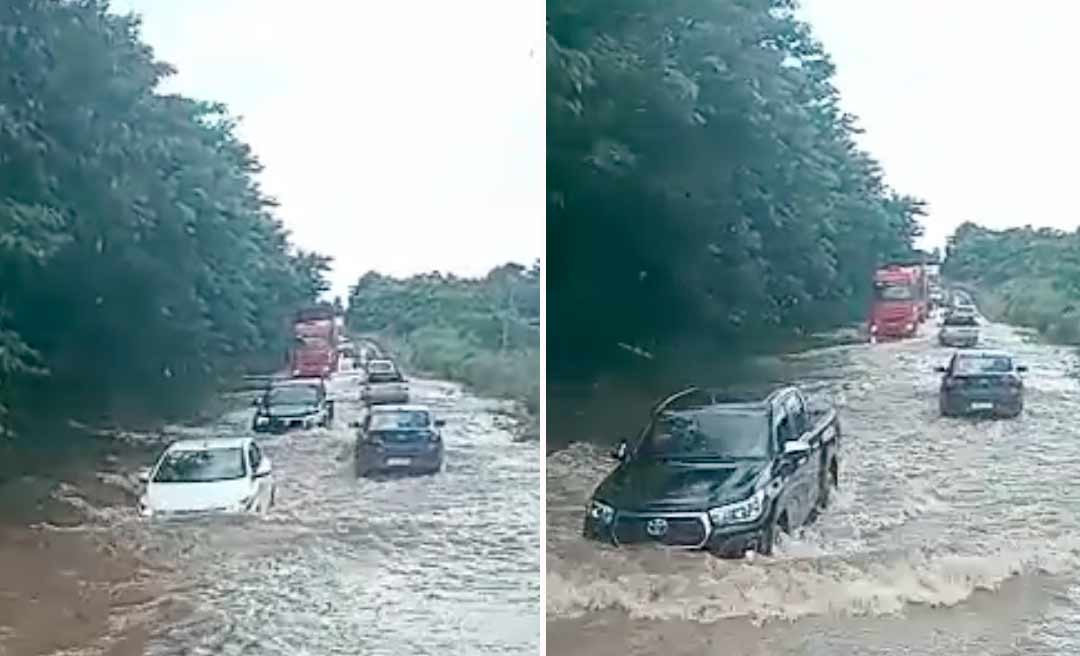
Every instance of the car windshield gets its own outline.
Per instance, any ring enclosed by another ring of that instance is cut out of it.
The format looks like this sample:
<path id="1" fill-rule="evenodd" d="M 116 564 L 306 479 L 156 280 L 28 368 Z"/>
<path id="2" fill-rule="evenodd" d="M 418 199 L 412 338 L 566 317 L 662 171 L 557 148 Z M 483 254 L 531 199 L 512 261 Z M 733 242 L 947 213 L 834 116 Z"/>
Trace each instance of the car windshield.
<path id="1" fill-rule="evenodd" d="M 312 386 L 301 386 L 287 386 L 272 388 L 268 395 L 268 404 L 272 406 L 295 405 L 313 405 L 317 403 L 318 399 L 318 389 Z"/>
<path id="2" fill-rule="evenodd" d="M 422 410 L 401 410 L 399 411 L 387 411 L 374 413 L 371 418 L 370 429 L 374 431 L 422 429 L 429 427 L 431 422 L 429 412 Z"/>
<path id="3" fill-rule="evenodd" d="M 976 326 L 977 323 L 973 315 L 960 314 L 958 315 L 951 315 L 945 319 L 945 326 Z"/>
<path id="4" fill-rule="evenodd" d="M 394 370 L 394 366 L 388 362 L 371 362 L 369 365 L 369 370 L 373 373 L 392 373 Z"/>
<path id="5" fill-rule="evenodd" d="M 887 284 L 880 283 L 875 286 L 876 297 L 880 300 L 887 301 L 906 300 L 910 300 L 914 298 L 911 288 L 905 285 Z"/>
<path id="6" fill-rule="evenodd" d="M 711 457 L 737 459 L 767 457 L 769 432 L 767 419 L 763 413 L 753 412 L 731 412 L 697 411 L 690 413 L 671 414 L 660 418 L 642 443 L 641 451 L 644 455 L 658 457 Z"/>
<path id="7" fill-rule="evenodd" d="M 1005 356 L 992 356 L 985 355 L 981 356 L 967 356 L 959 357 L 956 361 L 954 373 L 958 375 L 965 375 L 989 373 L 1007 373 L 1012 371 L 1013 367 L 1012 358 Z"/>
<path id="8" fill-rule="evenodd" d="M 186 483 L 209 482 L 240 479 L 247 475 L 242 449 L 238 447 L 232 448 L 218 448 L 199 450 L 179 450 L 166 453 L 153 480 L 159 483 Z"/>

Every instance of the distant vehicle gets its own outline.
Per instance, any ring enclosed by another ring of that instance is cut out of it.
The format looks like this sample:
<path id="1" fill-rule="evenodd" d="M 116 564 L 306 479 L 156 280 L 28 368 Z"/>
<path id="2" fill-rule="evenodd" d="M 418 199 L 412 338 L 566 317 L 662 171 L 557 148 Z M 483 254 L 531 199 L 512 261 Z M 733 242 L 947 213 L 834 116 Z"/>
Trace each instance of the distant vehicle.
<path id="1" fill-rule="evenodd" d="M 357 474 L 362 476 L 393 471 L 433 474 L 441 470 L 444 459 L 444 446 L 440 429 L 445 425 L 444 420 L 436 419 L 428 407 L 417 405 L 389 405 L 373 408 L 362 423 L 354 423 L 353 427 L 358 429 L 355 450 L 355 461 Z"/>
<path id="2" fill-rule="evenodd" d="M 974 314 L 962 313 L 953 313 L 945 317 L 942 327 L 939 333 L 939 342 L 942 346 L 965 347 L 973 347 L 977 345 L 979 338 L 979 331 L 978 322 Z"/>
<path id="3" fill-rule="evenodd" d="M 293 323 L 294 344 L 289 356 L 289 369 L 292 377 L 327 377 L 337 371 L 339 363 L 338 342 L 340 338 L 340 322 L 331 307 L 316 306 L 298 312 Z"/>
<path id="4" fill-rule="evenodd" d="M 317 426 L 328 427 L 332 424 L 334 413 L 334 401 L 329 399 L 325 382 L 320 378 L 278 380 L 272 382 L 263 394 L 254 400 L 255 412 L 252 424 L 253 431 L 279 433 L 292 429 L 309 429 Z"/>
<path id="5" fill-rule="evenodd" d="M 181 440 L 173 443 L 167 448 L 153 468 L 141 473 L 139 479 L 147 485 L 139 504 L 142 516 L 174 518 L 223 513 L 265 513 L 275 502 L 275 487 L 271 463 L 252 438 L 218 438 L 213 439 Z"/>
<path id="6" fill-rule="evenodd" d="M 1024 383 L 1020 375 L 1028 370 L 1025 366 L 1017 365 L 1013 356 L 1005 352 L 993 351 L 955 352 L 946 366 L 935 368 L 942 376 L 939 394 L 939 408 L 943 417 L 979 413 L 984 413 L 1008 417 L 1016 417 L 1022 413 L 1024 404 Z"/>
<path id="7" fill-rule="evenodd" d="M 929 315 L 929 291 L 925 272 L 921 265 L 915 266 L 902 266 L 898 264 L 891 264 L 874 272 L 874 294 L 870 310 L 869 329 L 871 339 L 912 337 L 917 333 L 918 327 Z"/>
<path id="8" fill-rule="evenodd" d="M 409 402 L 409 389 L 408 382 L 393 360 L 383 358 L 368 360 L 366 367 L 366 379 L 361 390 L 361 399 L 369 405 L 388 404 L 403 404 Z"/>
<path id="9" fill-rule="evenodd" d="M 749 549 L 765 555 L 772 553 L 779 531 L 787 532 L 812 520 L 829 503 L 830 491 L 838 483 L 840 426 L 834 409 L 810 410 L 800 390 L 786 386 L 761 399 L 734 399 L 694 387 L 668 398 L 654 409 L 650 421 L 633 443 L 622 441 L 611 455 L 621 463 L 596 488 L 587 506 L 583 534 L 588 538 L 617 545 L 648 543 L 678 548 L 705 549 L 722 556 L 741 556 Z"/>

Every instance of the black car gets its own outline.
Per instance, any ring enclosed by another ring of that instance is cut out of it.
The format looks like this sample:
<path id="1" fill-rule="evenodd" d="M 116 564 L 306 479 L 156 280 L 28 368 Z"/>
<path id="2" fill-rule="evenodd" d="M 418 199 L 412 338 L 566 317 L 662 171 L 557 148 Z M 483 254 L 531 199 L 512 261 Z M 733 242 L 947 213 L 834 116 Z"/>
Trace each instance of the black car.
<path id="1" fill-rule="evenodd" d="M 317 426 L 328 427 L 332 424 L 334 413 L 334 402 L 328 398 L 324 380 L 317 378 L 307 378 L 274 381 L 254 402 L 255 410 L 252 427 L 255 432 L 281 433 L 291 429 L 309 429 Z"/>
<path id="2" fill-rule="evenodd" d="M 678 548 L 705 549 L 723 556 L 741 556 L 748 550 L 770 555 L 779 531 L 788 531 L 809 522 L 828 504 L 830 489 L 838 484 L 840 427 L 835 410 L 810 411 L 799 389 L 784 386 L 761 399 L 736 399 L 698 388 L 690 388 L 663 401 L 653 410 L 650 421 L 633 443 L 621 442 L 612 455 L 621 463 L 598 485 L 586 509 L 584 536 L 616 545 L 649 543 Z"/>
<path id="3" fill-rule="evenodd" d="M 393 472 L 434 474 L 442 469 L 444 458 L 444 446 L 440 429 L 446 424 L 444 420 L 436 419 L 426 406 L 414 405 L 385 405 L 372 408 L 362 423 L 352 423 L 353 427 L 358 429 L 354 455 L 357 474 L 361 476 Z"/>
<path id="4" fill-rule="evenodd" d="M 996 351 L 955 352 L 946 366 L 935 367 L 935 371 L 942 374 L 939 392 L 939 406 L 942 416 L 951 416 L 982 413 L 1015 418 L 1022 413 L 1024 404 L 1024 384 L 1020 374 L 1027 371 L 1027 367 L 1017 364 L 1014 357 L 1008 353 Z"/>

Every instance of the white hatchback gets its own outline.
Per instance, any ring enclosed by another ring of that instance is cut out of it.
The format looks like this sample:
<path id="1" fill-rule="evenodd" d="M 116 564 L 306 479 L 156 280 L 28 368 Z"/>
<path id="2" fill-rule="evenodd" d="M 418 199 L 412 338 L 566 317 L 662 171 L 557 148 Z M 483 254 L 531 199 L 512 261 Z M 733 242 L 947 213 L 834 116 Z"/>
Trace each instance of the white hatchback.
<path id="1" fill-rule="evenodd" d="M 179 517 L 223 513 L 265 512 L 274 502 L 274 482 L 270 459 L 264 455 L 256 442 L 250 437 L 239 438 L 187 439 L 175 442 L 168 447 L 153 468 L 140 474 L 140 480 L 146 483 L 146 490 L 139 503 L 141 515 Z"/>

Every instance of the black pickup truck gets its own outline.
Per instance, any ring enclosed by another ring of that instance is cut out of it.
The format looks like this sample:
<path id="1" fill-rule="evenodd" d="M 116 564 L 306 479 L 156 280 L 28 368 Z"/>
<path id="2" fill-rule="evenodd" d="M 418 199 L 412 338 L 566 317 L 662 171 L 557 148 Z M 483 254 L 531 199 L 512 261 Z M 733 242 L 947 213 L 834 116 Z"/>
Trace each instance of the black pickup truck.
<path id="1" fill-rule="evenodd" d="M 653 409 L 649 422 L 633 442 L 622 441 L 611 454 L 620 464 L 599 484 L 586 508 L 584 537 L 616 545 L 650 543 L 676 548 L 704 549 L 722 556 L 739 557 L 749 550 L 771 555 L 779 531 L 788 532 L 812 520 L 828 504 L 831 489 L 838 485 L 840 428 L 835 409 L 810 410 L 802 393 L 794 387 L 782 387 L 762 398 L 740 398 L 700 388 L 689 388 L 662 401 Z"/>

